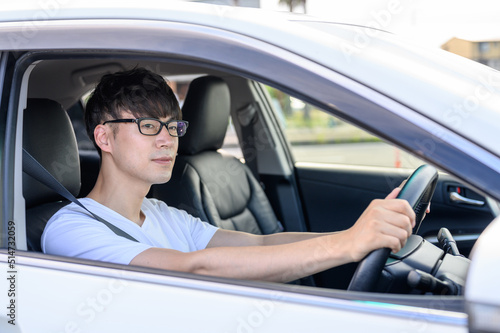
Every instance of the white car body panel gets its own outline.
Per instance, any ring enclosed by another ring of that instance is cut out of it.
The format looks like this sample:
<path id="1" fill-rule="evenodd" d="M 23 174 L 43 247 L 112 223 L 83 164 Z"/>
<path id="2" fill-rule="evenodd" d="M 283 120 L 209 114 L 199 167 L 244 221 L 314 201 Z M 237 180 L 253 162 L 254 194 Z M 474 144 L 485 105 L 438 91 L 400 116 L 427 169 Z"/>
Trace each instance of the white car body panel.
<path id="1" fill-rule="evenodd" d="M 16 264 L 18 293 L 16 326 L 22 332 L 133 332 L 144 331 L 153 332 L 166 330 L 176 332 L 331 332 L 332 329 L 353 332 L 380 331 L 388 332 L 388 320 L 394 332 L 404 331 L 409 332 L 466 332 L 467 318 L 466 314 L 383 303 L 352 301 L 226 284 L 106 268 L 90 267 L 68 263 L 48 263 L 41 259 L 23 258 Z M 14 328 L 5 324 L 10 318 L 0 317 L 0 327 Z M 1 279 L 0 290 L 8 290 L 7 279 Z M 5 292 L 2 296 L 2 304 L 8 303 Z M 6 260 L 5 255 L 0 255 L 0 261 Z"/>

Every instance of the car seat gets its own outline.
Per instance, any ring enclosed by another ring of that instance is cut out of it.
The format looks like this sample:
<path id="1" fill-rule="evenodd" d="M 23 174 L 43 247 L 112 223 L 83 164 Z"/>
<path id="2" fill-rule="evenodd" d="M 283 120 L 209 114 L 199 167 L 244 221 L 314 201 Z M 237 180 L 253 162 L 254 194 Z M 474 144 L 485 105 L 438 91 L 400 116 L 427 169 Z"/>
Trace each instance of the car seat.
<path id="1" fill-rule="evenodd" d="M 189 128 L 185 136 L 179 139 L 179 148 L 171 180 L 166 184 L 153 186 L 151 194 L 172 206 L 185 210 L 192 215 L 223 229 L 243 231 L 256 234 L 268 234 L 281 231 L 280 225 L 262 188 L 248 167 L 233 156 L 218 152 L 222 145 L 228 127 L 231 104 L 229 86 L 220 78 L 209 75 L 195 79 L 191 83 L 182 110 L 184 119 L 189 121 Z"/>
<path id="2" fill-rule="evenodd" d="M 77 195 L 80 189 L 80 164 L 76 138 L 69 118 L 66 112 L 59 103 L 46 99 L 28 99 L 26 108 L 24 112 L 23 129 L 23 147 L 63 185 L 74 195 Z M 47 222 L 54 213 L 69 202 L 37 180 L 23 172 L 23 193 L 26 205 L 26 223 L 28 250 L 35 251 L 41 251 L 40 239 Z"/>

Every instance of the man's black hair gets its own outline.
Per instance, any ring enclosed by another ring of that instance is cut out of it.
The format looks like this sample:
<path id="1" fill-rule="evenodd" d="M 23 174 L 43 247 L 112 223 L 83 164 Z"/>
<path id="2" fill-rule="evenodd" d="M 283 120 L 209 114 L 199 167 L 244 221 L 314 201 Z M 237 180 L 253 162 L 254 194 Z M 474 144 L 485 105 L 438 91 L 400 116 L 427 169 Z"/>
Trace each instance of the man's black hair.
<path id="1" fill-rule="evenodd" d="M 144 117 L 182 119 L 181 111 L 176 96 L 163 77 L 144 68 L 135 68 L 135 69 L 104 75 L 92 94 L 87 103 L 85 113 L 85 121 L 87 133 L 101 155 L 101 150 L 96 144 L 94 137 L 94 133 L 95 127 L 107 120 L 119 119 L 122 111 L 130 111 L 135 118 Z"/>

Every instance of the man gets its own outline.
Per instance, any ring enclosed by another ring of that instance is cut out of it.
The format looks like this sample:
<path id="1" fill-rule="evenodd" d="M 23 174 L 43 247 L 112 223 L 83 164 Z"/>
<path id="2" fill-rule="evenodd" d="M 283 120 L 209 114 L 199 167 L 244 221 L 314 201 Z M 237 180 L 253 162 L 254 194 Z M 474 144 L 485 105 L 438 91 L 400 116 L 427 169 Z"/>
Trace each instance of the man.
<path id="1" fill-rule="evenodd" d="M 143 69 L 135 69 L 103 77 L 88 103 L 85 116 L 88 133 L 101 155 L 101 168 L 94 188 L 82 202 L 89 210 L 136 238 L 138 243 L 116 235 L 108 227 L 92 218 L 89 214 L 74 204 L 67 205 L 51 218 L 42 237 L 42 249 L 47 253 L 211 275 L 235 278 L 287 282 L 339 265 L 360 260 L 375 248 L 389 247 L 396 253 L 405 243 L 415 223 L 415 215 L 407 201 L 395 199 L 399 190 L 395 190 L 384 200 L 374 200 L 350 229 L 341 232 L 328 234 L 306 233 L 281 233 L 269 235 L 256 235 L 219 229 L 159 201 L 145 198 L 152 184 L 166 183 L 170 179 L 180 138 L 188 127 L 181 120 L 181 113 L 175 96 L 162 77 Z"/>

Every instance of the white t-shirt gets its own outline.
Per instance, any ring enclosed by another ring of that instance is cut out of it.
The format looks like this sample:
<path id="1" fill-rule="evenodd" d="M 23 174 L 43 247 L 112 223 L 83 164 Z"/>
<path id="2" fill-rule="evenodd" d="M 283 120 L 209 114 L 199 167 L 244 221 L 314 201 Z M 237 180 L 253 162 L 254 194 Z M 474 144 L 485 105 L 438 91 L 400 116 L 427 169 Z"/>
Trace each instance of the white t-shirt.
<path id="1" fill-rule="evenodd" d="M 104 261 L 122 264 L 129 264 L 132 259 L 140 253 L 152 247 L 167 248 L 185 252 L 189 252 L 204 249 L 218 229 L 211 225 L 180 210 L 167 206 L 164 202 L 154 199 L 145 198 L 141 208 L 145 216 L 144 224 L 140 226 L 105 206 L 89 198 L 83 198 L 79 201 L 92 212 L 135 238 L 138 242 L 133 241 L 117 235 L 106 225 L 96 220 L 87 212 L 76 204 L 72 203 L 59 210 L 48 222 L 44 230 L 41 240 L 43 253 Z"/>

